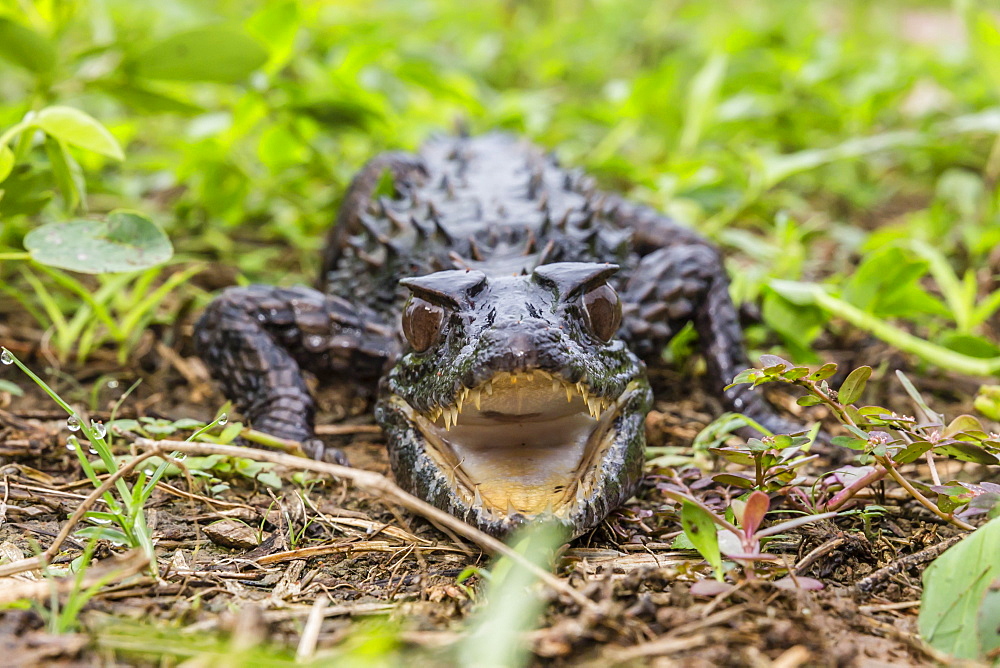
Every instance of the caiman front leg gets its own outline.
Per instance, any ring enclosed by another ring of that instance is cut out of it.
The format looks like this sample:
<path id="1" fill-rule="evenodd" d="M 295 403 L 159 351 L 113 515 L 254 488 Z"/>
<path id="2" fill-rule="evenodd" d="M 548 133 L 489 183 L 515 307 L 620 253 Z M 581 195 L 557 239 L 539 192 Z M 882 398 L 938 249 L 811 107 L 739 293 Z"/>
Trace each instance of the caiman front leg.
<path id="1" fill-rule="evenodd" d="M 616 224 L 633 229 L 636 246 L 643 257 L 629 279 L 622 296 L 624 308 L 623 336 L 630 348 L 650 364 L 656 364 L 664 347 L 688 322 L 692 322 L 698 337 L 700 351 L 706 362 L 708 377 L 727 409 L 745 415 L 775 433 L 801 431 L 803 427 L 780 416 L 762 396 L 745 385 L 723 390 L 739 372 L 751 366 L 746 353 L 738 315 L 729 295 L 729 280 L 718 250 L 702 238 L 648 208 L 618 202 L 610 211 Z"/>
<path id="2" fill-rule="evenodd" d="M 212 302 L 196 324 L 194 338 L 196 350 L 230 399 L 255 429 L 282 438 L 300 441 L 306 454 L 314 458 L 339 463 L 347 463 L 341 450 L 327 447 L 314 433 L 315 402 L 306 385 L 302 371 L 307 370 L 323 378 L 346 373 L 358 383 L 376 382 L 386 361 L 396 355 L 398 344 L 391 328 L 382 325 L 370 310 L 306 287 L 282 288 L 255 286 L 228 289 Z"/>

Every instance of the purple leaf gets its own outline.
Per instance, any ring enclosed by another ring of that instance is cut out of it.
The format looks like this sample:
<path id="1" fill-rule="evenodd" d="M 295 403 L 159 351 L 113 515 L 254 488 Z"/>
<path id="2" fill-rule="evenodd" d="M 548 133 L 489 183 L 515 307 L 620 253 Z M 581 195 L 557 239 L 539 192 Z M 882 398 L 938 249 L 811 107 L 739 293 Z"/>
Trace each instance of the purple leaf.
<path id="1" fill-rule="evenodd" d="M 769 496 L 765 493 L 760 491 L 755 491 L 747 498 L 742 521 L 742 525 L 746 533 L 750 536 L 754 535 L 761 524 L 768 510 L 770 502 Z"/>
<path id="2" fill-rule="evenodd" d="M 823 583 L 818 580 L 811 578 L 799 576 L 793 577 L 787 576 L 772 583 L 776 588 L 791 590 L 797 589 L 810 590 L 819 590 L 824 589 Z"/>
<path id="3" fill-rule="evenodd" d="M 732 584 L 707 579 L 701 580 L 693 584 L 690 589 L 690 593 L 696 596 L 713 597 L 721 594 L 730 592 L 736 587 Z"/>

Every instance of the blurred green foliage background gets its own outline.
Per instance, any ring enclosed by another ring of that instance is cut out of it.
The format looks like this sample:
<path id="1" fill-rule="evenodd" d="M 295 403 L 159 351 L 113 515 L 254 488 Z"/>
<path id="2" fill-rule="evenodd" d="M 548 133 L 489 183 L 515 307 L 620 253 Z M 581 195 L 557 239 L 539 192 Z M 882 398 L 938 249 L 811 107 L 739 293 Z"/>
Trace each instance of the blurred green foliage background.
<path id="1" fill-rule="evenodd" d="M 142 211 L 163 226 L 178 252 L 173 264 L 208 259 L 236 267 L 239 281 L 310 282 L 317 271 L 322 240 L 350 177 L 366 160 L 384 149 L 414 149 L 433 132 L 511 130 L 557 150 L 565 164 L 585 166 L 604 185 L 669 212 L 729 248 L 737 300 L 762 300 L 765 323 L 802 359 L 832 312 L 790 296 L 777 280 L 816 282 L 877 320 L 903 319 L 928 339 L 977 358 L 1000 355 L 988 325 L 1000 303 L 995 279 L 1000 241 L 997 194 L 1000 159 L 1000 17 L 987 2 L 745 0 L 636 2 L 613 0 L 342 0 L 328 3 L 309 0 L 0 0 L 0 133 L 46 105 L 74 106 L 102 122 L 124 148 L 124 162 L 69 146 L 70 177 L 63 176 L 39 137 L 23 139 L 15 169 L 0 185 L 0 253 L 22 250 L 23 235 L 43 222 L 104 213 L 121 206 Z M 50 301 L 69 313 L 80 301 L 51 275 L 7 260 L 0 269 L 7 293 L 29 309 L 40 285 L 54 285 Z M 166 300 L 155 317 L 170 321 L 180 300 Z M 209 295 L 187 283 L 171 287 L 202 301 Z M 34 309 L 43 326 L 53 315 L 48 307 Z M 98 276 L 95 292 L 111 280 Z"/>

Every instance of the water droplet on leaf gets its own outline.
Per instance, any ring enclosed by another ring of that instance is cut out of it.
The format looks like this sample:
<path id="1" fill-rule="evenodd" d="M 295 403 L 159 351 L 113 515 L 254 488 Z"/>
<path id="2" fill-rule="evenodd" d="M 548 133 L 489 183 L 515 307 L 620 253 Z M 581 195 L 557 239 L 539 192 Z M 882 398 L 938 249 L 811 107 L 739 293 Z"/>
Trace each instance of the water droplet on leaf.
<path id="1" fill-rule="evenodd" d="M 101 422 L 92 422 L 91 427 L 94 431 L 97 436 L 103 439 L 107 432 L 105 425 Z"/>
<path id="2" fill-rule="evenodd" d="M 74 415 L 72 415 L 67 418 L 66 423 L 67 427 L 70 431 L 77 432 L 80 428 L 80 420 Z"/>
<path id="3" fill-rule="evenodd" d="M 66 445 L 66 449 L 71 452 L 76 450 L 78 446 L 78 441 L 76 437 L 71 435 L 67 439 Z"/>
<path id="4" fill-rule="evenodd" d="M 217 425 L 223 426 L 227 424 L 228 420 L 228 415 L 227 413 L 223 413 L 218 417 L 217 421 Z"/>
<path id="5" fill-rule="evenodd" d="M 8 350 L 4 349 L 0 354 L 0 361 L 5 365 L 9 365 L 13 363 L 14 359 L 12 354 Z"/>
<path id="6" fill-rule="evenodd" d="M 119 385 L 119 381 L 117 380 L 112 379 L 107 382 L 107 387 L 111 389 L 116 389 Z"/>

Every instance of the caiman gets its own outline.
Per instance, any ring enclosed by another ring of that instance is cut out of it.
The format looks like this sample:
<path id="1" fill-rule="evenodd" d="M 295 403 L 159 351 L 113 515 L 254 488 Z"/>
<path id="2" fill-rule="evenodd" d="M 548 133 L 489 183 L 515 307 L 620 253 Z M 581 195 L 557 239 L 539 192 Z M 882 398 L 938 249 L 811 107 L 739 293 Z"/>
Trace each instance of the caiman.
<path id="1" fill-rule="evenodd" d="M 502 535 L 534 516 L 555 519 L 576 535 L 594 526 L 635 492 L 643 471 L 645 418 L 653 400 L 645 365 L 661 364 L 661 350 L 688 323 L 693 323 L 709 379 L 727 409 L 743 413 L 776 432 L 794 431 L 759 395 L 742 386 L 722 389 L 739 371 L 749 366 L 720 253 L 702 237 L 654 210 L 597 190 L 591 177 L 560 167 L 557 160 L 524 140 L 493 133 L 482 137 L 443 137 L 429 141 L 417 154 L 387 153 L 372 159 L 352 181 L 328 239 L 318 288 L 254 286 L 227 288 L 196 323 L 195 346 L 228 396 L 257 430 L 300 442 L 311 457 L 344 463 L 343 453 L 324 444 L 314 433 L 315 404 L 302 372 L 378 387 L 374 416 L 386 435 L 392 471 L 401 487 L 491 534 Z"/>

